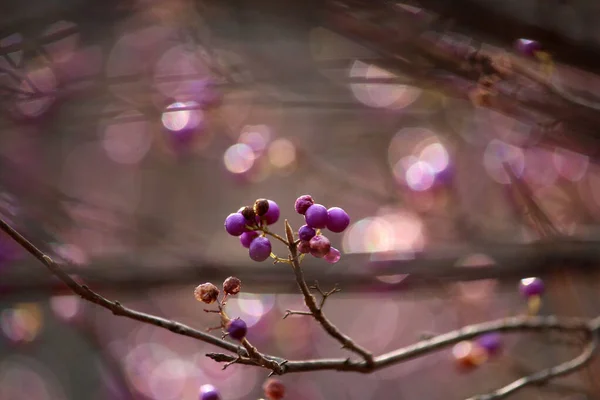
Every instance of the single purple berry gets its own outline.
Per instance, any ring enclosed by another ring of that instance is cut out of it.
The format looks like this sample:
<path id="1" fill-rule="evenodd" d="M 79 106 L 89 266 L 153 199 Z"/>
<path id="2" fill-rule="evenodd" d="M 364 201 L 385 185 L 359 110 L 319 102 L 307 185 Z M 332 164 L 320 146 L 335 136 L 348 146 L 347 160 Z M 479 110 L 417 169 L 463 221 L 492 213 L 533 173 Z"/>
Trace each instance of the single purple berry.
<path id="1" fill-rule="evenodd" d="M 327 210 L 323 205 L 317 204 L 313 204 L 306 210 L 305 215 L 305 220 L 307 225 L 316 228 L 321 229 L 326 227 L 328 219 L 328 215 Z"/>
<path id="2" fill-rule="evenodd" d="M 306 225 L 304 225 L 299 228 L 298 232 L 298 236 L 301 241 L 308 241 L 314 237 L 316 233 L 315 229 Z"/>
<path id="3" fill-rule="evenodd" d="M 328 238 L 322 235 L 318 235 L 313 237 L 310 241 L 310 252 L 313 256 L 318 258 L 322 258 L 330 252 L 331 246 L 330 242 Z"/>
<path id="4" fill-rule="evenodd" d="M 201 386 L 200 391 L 200 400 L 221 400 L 221 397 L 219 393 L 215 387 L 209 384 L 206 384 Z"/>
<path id="5" fill-rule="evenodd" d="M 529 56 L 534 56 L 536 51 L 537 52 L 541 50 L 541 44 L 537 41 L 526 39 L 518 39 L 516 42 L 516 47 L 517 51 L 524 55 Z"/>
<path id="6" fill-rule="evenodd" d="M 225 223 L 225 228 L 228 233 L 233 236 L 239 236 L 247 230 L 246 225 L 246 221 L 244 217 L 241 213 L 232 213 L 226 218 Z"/>
<path id="7" fill-rule="evenodd" d="M 296 212 L 303 215 L 305 214 L 307 209 L 314 204 L 314 202 L 313 198 L 309 195 L 303 195 L 299 197 L 298 197 L 295 202 L 295 208 Z"/>
<path id="8" fill-rule="evenodd" d="M 297 246 L 297 249 L 300 253 L 305 254 L 309 253 L 310 251 L 310 242 L 308 241 L 300 241 Z"/>
<path id="9" fill-rule="evenodd" d="M 269 206 L 268 210 L 266 213 L 262 218 L 266 220 L 267 225 L 271 225 L 275 223 L 279 220 L 280 214 L 280 209 L 278 205 L 274 201 L 270 200 L 268 200 Z"/>
<path id="10" fill-rule="evenodd" d="M 336 233 L 340 233 L 344 231 L 348 226 L 350 222 L 350 219 L 348 215 L 342 208 L 336 207 L 332 207 L 327 210 L 328 218 L 326 227 L 331 231 Z"/>
<path id="11" fill-rule="evenodd" d="M 502 339 L 501 334 L 495 332 L 485 334 L 477 338 L 476 343 L 481 347 L 486 350 L 489 356 L 497 355 L 500 351 L 502 347 Z"/>
<path id="12" fill-rule="evenodd" d="M 534 296 L 540 296 L 544 291 L 544 285 L 543 281 L 539 278 L 535 277 L 526 278 L 522 279 L 519 285 L 519 289 L 522 295 L 527 298 Z"/>
<path id="13" fill-rule="evenodd" d="M 260 262 L 264 261 L 270 257 L 272 247 L 270 242 L 268 238 L 260 236 L 254 239 L 251 243 L 249 247 L 249 254 L 251 259 L 255 261 Z"/>
<path id="14" fill-rule="evenodd" d="M 247 326 L 245 322 L 241 319 L 237 318 L 238 319 L 231 320 L 227 326 L 227 331 L 230 337 L 237 340 L 242 340 L 246 336 L 247 330 Z"/>
<path id="15" fill-rule="evenodd" d="M 245 232 L 241 234 L 240 239 L 241 244 L 246 248 L 249 248 L 251 243 L 254 239 L 258 237 L 259 233 L 255 231 L 251 231 L 249 232 Z"/>
<path id="16" fill-rule="evenodd" d="M 341 258 L 341 254 L 339 250 L 331 246 L 329 251 L 324 257 L 325 260 L 330 263 L 333 264 L 337 263 L 340 259 Z"/>

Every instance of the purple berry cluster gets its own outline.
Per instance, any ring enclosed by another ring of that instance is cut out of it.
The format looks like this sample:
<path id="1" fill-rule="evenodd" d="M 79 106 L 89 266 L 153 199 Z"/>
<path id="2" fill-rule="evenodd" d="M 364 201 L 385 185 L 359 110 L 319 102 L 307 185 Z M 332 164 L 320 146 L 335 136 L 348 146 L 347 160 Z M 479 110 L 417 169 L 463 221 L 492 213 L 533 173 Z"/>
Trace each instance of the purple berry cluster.
<path id="1" fill-rule="evenodd" d="M 263 261 L 270 257 L 272 248 L 270 240 L 264 234 L 260 235 L 260 231 L 278 221 L 280 216 L 280 210 L 278 205 L 274 201 L 266 199 L 257 199 L 253 206 L 246 206 L 239 209 L 237 213 L 233 213 L 228 216 L 225 221 L 225 229 L 231 236 L 239 236 L 242 246 L 249 249 L 249 255 L 252 260 L 259 262 Z"/>
<path id="2" fill-rule="evenodd" d="M 323 258 L 328 262 L 333 264 L 339 261 L 341 254 L 339 250 L 331 246 L 330 240 L 319 231 L 322 229 L 327 229 L 335 233 L 342 233 L 349 225 L 350 219 L 347 213 L 342 209 L 338 207 L 332 207 L 328 209 L 323 205 L 315 203 L 313 199 L 310 195 L 301 195 L 295 202 L 295 209 L 297 213 L 305 216 L 305 225 L 299 228 L 298 233 L 298 237 L 300 241 L 297 248 L 300 253 L 307 254 L 309 253 L 316 258 Z"/>

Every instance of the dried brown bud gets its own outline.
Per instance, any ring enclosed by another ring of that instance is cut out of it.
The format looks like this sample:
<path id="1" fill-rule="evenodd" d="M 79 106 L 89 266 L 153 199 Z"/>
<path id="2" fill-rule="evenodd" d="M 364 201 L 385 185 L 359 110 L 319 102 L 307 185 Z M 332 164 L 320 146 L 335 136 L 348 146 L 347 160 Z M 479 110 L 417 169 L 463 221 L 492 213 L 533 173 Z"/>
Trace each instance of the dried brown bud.
<path id="1" fill-rule="evenodd" d="M 245 206 L 241 211 L 241 213 L 247 221 L 251 221 L 253 224 L 255 221 L 255 216 L 256 216 L 255 212 L 252 207 L 248 206 Z"/>
<path id="2" fill-rule="evenodd" d="M 272 400 L 279 400 L 284 398 L 285 394 L 285 387 L 283 383 L 277 379 L 271 378 L 266 381 L 263 386 L 264 392 L 267 399 Z"/>
<path id="3" fill-rule="evenodd" d="M 260 217 L 264 216 L 268 211 L 269 207 L 269 204 L 267 199 L 257 199 L 254 204 L 253 211 L 254 209 L 255 214 L 259 216 Z"/>
<path id="4" fill-rule="evenodd" d="M 231 276 L 230 275 L 223 283 L 223 291 L 227 294 L 231 295 L 235 295 L 239 293 L 241 290 L 241 280 L 235 277 Z"/>
<path id="5" fill-rule="evenodd" d="M 214 284 L 207 282 L 196 287 L 194 291 L 194 295 L 197 300 L 205 303 L 210 304 L 216 301 L 220 292 L 218 288 Z"/>

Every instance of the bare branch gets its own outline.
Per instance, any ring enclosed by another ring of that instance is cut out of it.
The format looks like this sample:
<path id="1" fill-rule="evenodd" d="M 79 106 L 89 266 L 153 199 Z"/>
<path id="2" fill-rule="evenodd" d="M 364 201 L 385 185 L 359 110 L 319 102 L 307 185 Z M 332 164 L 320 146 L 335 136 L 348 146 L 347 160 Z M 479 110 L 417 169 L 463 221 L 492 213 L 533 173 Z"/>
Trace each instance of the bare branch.
<path id="1" fill-rule="evenodd" d="M 322 326 L 328 334 L 342 344 L 342 347 L 361 355 L 365 361 L 366 365 L 373 365 L 373 357 L 372 353 L 356 343 L 349 337 L 341 332 L 324 314 L 322 310 L 317 304 L 315 297 L 311 293 L 309 288 L 305 280 L 298 258 L 297 248 L 293 241 L 293 232 L 287 220 L 285 221 L 286 229 L 286 233 L 288 238 L 290 255 L 290 259 L 292 263 L 292 268 L 295 274 L 296 281 L 303 295 L 306 304 L 313 316 Z"/>
<path id="2" fill-rule="evenodd" d="M 95 292 L 85 285 L 78 284 L 72 277 L 62 270 L 58 264 L 5 222 L 3 219 L 0 219 L 0 229 L 6 233 L 33 256 L 44 264 L 50 271 L 54 275 L 67 285 L 71 290 L 82 298 L 86 300 L 99 305 L 111 311 L 115 315 L 121 316 L 160 327 L 181 335 L 194 338 L 216 346 L 229 351 L 237 352 L 238 346 L 220 339 L 216 337 L 190 327 L 181 323 L 138 311 L 125 307 L 117 301 L 111 301 Z"/>
<path id="3" fill-rule="evenodd" d="M 314 315 L 310 312 L 304 311 L 302 311 L 286 310 L 285 314 L 282 318 L 282 319 L 286 319 L 288 316 L 293 315 L 297 315 L 310 316 Z"/>

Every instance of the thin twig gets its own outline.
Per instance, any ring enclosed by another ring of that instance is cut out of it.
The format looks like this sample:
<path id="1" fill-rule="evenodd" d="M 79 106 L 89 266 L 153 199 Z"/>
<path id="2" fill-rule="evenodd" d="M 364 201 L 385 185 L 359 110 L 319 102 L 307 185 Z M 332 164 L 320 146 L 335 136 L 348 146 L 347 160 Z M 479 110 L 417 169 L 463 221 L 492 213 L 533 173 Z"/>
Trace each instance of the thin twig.
<path id="1" fill-rule="evenodd" d="M 356 343 L 348 336 L 342 333 L 324 314 L 322 310 L 317 304 L 316 300 L 306 282 L 298 259 L 297 246 L 294 244 L 292 228 L 287 220 L 285 222 L 286 234 L 289 243 L 290 259 L 297 283 L 304 297 L 305 303 L 315 319 L 319 322 L 326 332 L 335 339 L 342 344 L 342 347 L 361 355 L 367 365 L 373 365 L 373 356 L 371 352 Z"/>
<path id="2" fill-rule="evenodd" d="M 54 275 L 67 285 L 71 290 L 82 298 L 86 300 L 99 305 L 111 311 L 115 315 L 122 316 L 166 329 L 178 334 L 194 338 L 216 346 L 229 351 L 237 352 L 238 348 L 235 344 L 227 342 L 216 337 L 190 327 L 181 323 L 156 316 L 140 312 L 126 307 L 117 301 L 111 301 L 95 292 L 85 285 L 78 284 L 72 277 L 62 270 L 58 264 L 5 222 L 3 219 L 0 219 L 0 229 L 6 233 L 22 247 L 37 259 L 43 263 L 50 271 Z M 243 355 L 248 356 L 245 352 Z"/>
<path id="3" fill-rule="evenodd" d="M 304 311 L 286 310 L 285 314 L 282 318 L 282 319 L 286 319 L 288 316 L 293 315 L 297 315 L 310 316 L 314 315 L 310 312 Z"/>

